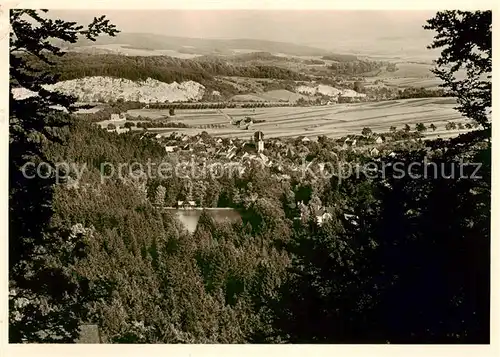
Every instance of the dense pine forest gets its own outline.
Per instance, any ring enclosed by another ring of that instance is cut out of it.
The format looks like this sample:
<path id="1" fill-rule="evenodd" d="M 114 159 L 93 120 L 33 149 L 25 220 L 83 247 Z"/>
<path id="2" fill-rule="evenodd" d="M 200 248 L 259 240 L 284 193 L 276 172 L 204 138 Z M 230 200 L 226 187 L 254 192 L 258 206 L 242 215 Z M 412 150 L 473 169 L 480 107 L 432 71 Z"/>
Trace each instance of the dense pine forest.
<path id="1" fill-rule="evenodd" d="M 442 155 L 443 144 L 435 144 L 435 162 L 445 162 L 447 173 L 460 158 L 474 156 L 474 162 L 483 162 L 481 181 L 447 179 L 433 180 L 352 178 L 339 183 L 337 177 L 322 181 L 297 178 L 286 184 L 273 179 L 269 171 L 258 167 L 237 180 L 231 177 L 205 182 L 206 199 L 241 208 L 242 222 L 231 224 L 217 223 L 204 213 L 195 232 L 190 235 L 171 214 L 159 211 L 152 205 L 160 185 L 166 188 L 163 199 L 174 201 L 183 189 L 182 183 L 171 181 L 112 180 L 100 185 L 100 163 L 143 162 L 152 158 L 160 162 L 164 157 L 163 149 L 155 143 L 141 140 L 137 137 L 107 133 L 89 124 L 74 122 L 65 132 L 65 145 L 51 145 L 47 150 L 55 161 L 73 160 L 90 168 L 77 185 L 59 185 L 54 193 L 52 225 L 70 227 L 78 232 L 86 244 L 86 257 L 73 266 L 77 279 L 89 290 L 77 298 L 82 299 L 82 320 L 99 323 L 110 342 L 177 343 L 243 343 L 247 342 L 344 343 L 484 342 L 489 316 L 489 208 L 490 186 L 489 148 L 484 146 L 481 136 L 457 139 L 444 145 L 448 150 Z M 323 226 L 318 226 L 313 212 L 322 204 L 333 208 L 333 219 Z M 422 160 L 424 152 L 400 153 L 394 162 Z M 301 221 L 294 220 L 301 209 L 306 212 Z M 345 216 L 360 217 L 355 224 Z M 302 208 L 297 204 L 299 200 L 306 203 Z"/>
<path id="2" fill-rule="evenodd" d="M 58 79 L 41 75 L 16 49 L 26 49 L 44 60 L 48 68 L 54 64 L 45 52 L 59 53 L 43 40 L 51 36 L 75 43 L 77 32 L 91 39 L 100 34 L 115 35 L 117 30 L 104 17 L 96 19 L 87 29 L 73 24 L 56 24 L 33 10 L 13 10 L 10 17 L 16 37 L 11 34 L 11 76 L 13 83 L 40 92 L 40 96 L 16 101 L 10 94 L 9 286 L 10 342 L 74 342 L 81 322 L 97 323 L 109 343 L 489 343 L 490 307 L 491 129 L 485 115 L 472 117 L 484 128 L 449 140 L 430 141 L 422 148 L 401 150 L 391 156 L 379 158 L 359 155 L 354 159 L 375 164 L 375 172 L 345 178 L 292 175 L 289 180 L 278 180 L 269 167 L 256 165 L 239 176 L 206 177 L 195 182 L 208 206 L 234 207 L 241 212 L 241 221 L 221 224 L 203 212 L 194 233 L 189 233 L 173 215 L 156 207 L 154 202 L 170 205 L 184 195 L 185 186 L 178 178 L 116 177 L 102 181 L 102 164 L 178 162 L 179 156 L 167 154 L 159 143 L 132 133 L 119 134 L 108 132 L 77 115 L 63 113 L 49 107 L 57 103 L 73 109 L 74 99 L 45 92 L 40 86 Z M 229 71 L 242 75 L 294 78 L 295 74 L 277 68 L 198 67 L 179 60 L 150 57 L 145 65 L 136 58 L 66 54 L 57 59 L 57 67 L 62 69 L 60 80 L 86 75 L 113 75 L 131 79 L 151 77 L 166 81 L 204 78 Z M 466 26 L 469 20 L 485 25 L 477 29 L 491 50 L 490 12 L 464 13 L 464 23 L 458 21 L 456 11 L 440 12 L 428 25 L 444 33 L 454 26 Z M 40 178 L 26 178 L 26 162 L 74 163 L 67 182 L 56 182 L 57 169 Z M 406 167 L 429 158 L 448 174 L 416 178 L 398 174 L 396 162 Z M 322 138 L 306 160 L 331 158 L 334 143 Z M 332 217 L 322 225 L 315 220 L 323 207 L 328 207 Z M 459 107 L 467 114 L 467 98 L 478 94 L 472 90 L 459 97 Z M 481 95 L 483 108 L 475 102 L 477 112 L 491 105 L 491 96 Z M 460 175 L 449 174 L 461 162 L 481 164 L 464 166 Z M 28 16 L 42 25 L 36 31 L 22 16 Z M 446 38 L 452 46 L 461 47 L 460 39 Z M 77 181 L 74 168 L 87 168 Z"/>

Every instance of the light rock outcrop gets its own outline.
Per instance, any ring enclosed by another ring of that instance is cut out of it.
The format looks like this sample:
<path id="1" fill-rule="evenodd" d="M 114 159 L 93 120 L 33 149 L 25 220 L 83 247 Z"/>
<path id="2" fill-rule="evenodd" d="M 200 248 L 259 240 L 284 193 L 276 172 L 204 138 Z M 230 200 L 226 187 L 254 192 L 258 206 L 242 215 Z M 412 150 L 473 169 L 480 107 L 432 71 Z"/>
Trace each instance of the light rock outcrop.
<path id="1" fill-rule="evenodd" d="M 180 83 L 174 82 L 169 84 L 149 78 L 143 81 L 133 81 L 119 78 L 103 77 L 95 76 L 97 77 L 88 77 L 59 82 L 55 84 L 44 86 L 45 89 L 52 91 L 58 91 L 62 93 L 75 96 L 82 102 L 113 101 L 121 98 L 125 101 L 137 101 L 147 103 L 151 102 L 180 101 L 197 101 L 201 99 L 205 91 L 205 87 L 199 83 L 192 81 L 188 81 Z M 23 88 L 14 88 L 12 91 L 16 99 L 21 99 L 36 95 L 36 93 Z"/>
<path id="2" fill-rule="evenodd" d="M 366 97 L 366 94 L 360 93 L 350 89 L 340 89 L 327 85 L 320 84 L 316 86 L 307 86 L 303 85 L 296 88 L 296 92 L 311 95 L 315 95 L 319 94 L 335 98 L 342 97 L 360 97 L 358 98 Z"/>

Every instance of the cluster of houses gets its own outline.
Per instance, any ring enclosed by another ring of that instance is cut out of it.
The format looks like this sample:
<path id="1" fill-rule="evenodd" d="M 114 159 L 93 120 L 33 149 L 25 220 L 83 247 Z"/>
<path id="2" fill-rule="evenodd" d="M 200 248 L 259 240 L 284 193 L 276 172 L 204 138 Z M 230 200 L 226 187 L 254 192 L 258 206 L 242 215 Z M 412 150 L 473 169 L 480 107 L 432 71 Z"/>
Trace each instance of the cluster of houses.
<path id="1" fill-rule="evenodd" d="M 307 156 L 310 152 L 310 144 L 312 140 L 307 137 L 303 137 L 293 140 L 285 141 L 278 139 L 269 139 L 264 142 L 264 134 L 258 130 L 249 140 L 215 138 L 201 134 L 190 137 L 186 135 L 174 133 L 164 139 L 159 134 L 156 138 L 162 142 L 167 153 L 183 153 L 191 156 L 195 155 L 203 160 L 216 159 L 223 162 L 227 161 L 241 164 L 243 168 L 247 163 L 256 162 L 271 169 L 279 175 L 291 171 L 296 171 L 300 169 L 300 158 Z M 379 146 L 385 142 L 383 136 L 378 136 L 371 141 L 375 144 L 355 146 L 357 141 L 354 137 L 345 139 L 339 149 L 368 154 L 373 157 L 379 156 L 381 152 L 388 153 L 386 149 Z M 268 147 L 265 152 L 265 143 Z"/>
<path id="2" fill-rule="evenodd" d="M 110 119 L 98 123 L 101 127 L 101 128 L 105 129 L 109 132 L 113 132 L 122 133 L 129 131 L 130 130 L 125 127 L 126 119 L 125 113 L 122 113 L 118 114 L 111 114 Z"/>
<path id="3" fill-rule="evenodd" d="M 319 226 L 321 226 L 329 220 L 333 218 L 333 215 L 329 211 L 329 209 L 320 205 L 316 207 L 312 207 L 314 212 L 314 219 Z M 311 218 L 309 215 L 311 213 L 308 207 L 301 200 L 298 204 L 300 215 L 294 219 L 299 220 L 304 222 Z"/>
<path id="4" fill-rule="evenodd" d="M 288 173 L 300 170 L 303 158 L 310 154 L 314 141 L 306 136 L 293 139 L 286 139 L 272 138 L 264 141 L 264 133 L 258 131 L 246 140 L 238 139 L 210 137 L 206 132 L 192 136 L 175 132 L 167 136 L 157 134 L 154 138 L 164 146 L 166 154 L 175 153 L 182 156 L 197 157 L 202 162 L 216 160 L 218 164 L 238 164 L 243 172 L 248 164 L 256 163 L 264 167 L 271 168 L 276 177 L 283 179 L 289 178 Z M 377 157 L 383 154 L 392 153 L 391 145 L 383 145 L 387 142 L 384 136 L 377 136 L 370 138 L 369 143 L 361 138 L 355 136 L 351 136 L 341 140 L 336 140 L 339 153 L 343 151 L 357 153 Z M 153 137 L 154 133 L 143 134 Z"/>
<path id="5" fill-rule="evenodd" d="M 141 134 L 141 139 L 146 137 L 158 141 L 164 148 L 166 154 L 175 153 L 199 157 L 203 160 L 215 159 L 221 162 L 228 162 L 241 164 L 243 168 L 247 164 L 255 162 L 272 169 L 279 179 L 289 179 L 288 172 L 300 170 L 300 159 L 309 155 L 314 140 L 306 136 L 293 139 L 286 139 L 272 138 L 264 141 L 264 133 L 256 130 L 247 140 L 213 137 L 205 132 L 192 136 L 177 132 L 173 132 L 168 136 L 159 133 L 145 132 Z M 382 154 L 388 154 L 385 143 L 391 139 L 383 136 L 370 136 L 351 135 L 336 141 L 339 150 L 349 151 L 366 154 L 376 157 Z M 129 130 L 124 127 L 127 117 L 123 114 L 112 114 L 110 119 L 99 124 L 105 127 L 112 123 L 113 127 L 107 130 L 121 132 Z"/>
<path id="6" fill-rule="evenodd" d="M 157 134 L 154 138 L 160 142 L 168 153 L 180 151 L 193 152 L 200 154 L 206 153 L 216 157 L 224 157 L 230 160 L 236 156 L 236 154 L 242 150 L 248 153 L 254 152 L 261 153 L 264 151 L 264 146 L 263 133 L 257 130 L 249 141 L 237 139 L 231 139 L 213 138 L 205 134 L 198 134 L 194 136 L 190 136 L 183 134 L 173 133 L 167 137 Z"/>
<path id="7" fill-rule="evenodd" d="M 356 137 L 357 136 L 349 136 L 343 140 L 343 148 L 356 147 L 358 140 Z M 387 140 L 386 137 L 382 136 L 375 136 L 372 140 L 374 141 L 371 141 L 375 144 L 381 144 L 385 142 Z"/>
<path id="8" fill-rule="evenodd" d="M 331 212 L 331 208 L 320 205 L 315 207 L 311 207 L 314 213 L 314 219 L 318 226 L 321 226 L 333 218 L 333 216 Z M 294 219 L 304 222 L 311 218 L 309 215 L 313 212 L 307 207 L 302 201 L 298 203 L 298 207 L 301 214 L 297 217 Z M 353 214 L 343 213 L 343 218 L 344 222 L 351 224 L 353 226 L 359 226 L 359 217 Z"/>

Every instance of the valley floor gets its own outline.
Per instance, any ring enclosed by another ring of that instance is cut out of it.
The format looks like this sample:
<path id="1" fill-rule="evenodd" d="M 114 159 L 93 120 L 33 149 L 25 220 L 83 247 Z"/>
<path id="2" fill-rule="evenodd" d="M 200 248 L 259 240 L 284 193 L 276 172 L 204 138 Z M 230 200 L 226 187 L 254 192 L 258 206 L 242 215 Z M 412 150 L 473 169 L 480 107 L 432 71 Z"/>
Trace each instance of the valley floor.
<path id="1" fill-rule="evenodd" d="M 374 132 L 388 132 L 391 126 L 401 129 L 407 124 L 414 128 L 415 124 L 424 123 L 427 127 L 432 123 L 438 128 L 434 131 L 428 130 L 425 136 L 434 137 L 448 137 L 457 135 L 468 130 L 445 130 L 445 124 L 450 121 L 465 123 L 465 118 L 453 108 L 456 104 L 453 98 L 421 98 L 417 99 L 395 100 L 381 102 L 341 104 L 326 106 L 300 107 L 248 108 L 223 109 L 224 113 L 228 114 L 235 119 L 241 119 L 248 116 L 255 120 L 265 120 L 265 122 L 252 125 L 249 130 L 240 129 L 230 124 L 223 114 L 214 109 L 198 110 L 177 110 L 175 116 L 168 120 L 188 124 L 192 128 L 159 128 L 150 130 L 169 136 L 172 131 L 193 135 L 205 131 L 214 136 L 247 138 L 255 131 L 262 131 L 267 138 L 307 136 L 312 138 L 322 135 L 333 137 L 341 137 L 351 134 L 360 134 L 363 128 L 368 127 Z M 134 117 L 141 116 L 156 119 L 168 116 L 168 110 L 140 109 L 127 112 Z M 209 126 L 220 126 L 214 129 Z"/>

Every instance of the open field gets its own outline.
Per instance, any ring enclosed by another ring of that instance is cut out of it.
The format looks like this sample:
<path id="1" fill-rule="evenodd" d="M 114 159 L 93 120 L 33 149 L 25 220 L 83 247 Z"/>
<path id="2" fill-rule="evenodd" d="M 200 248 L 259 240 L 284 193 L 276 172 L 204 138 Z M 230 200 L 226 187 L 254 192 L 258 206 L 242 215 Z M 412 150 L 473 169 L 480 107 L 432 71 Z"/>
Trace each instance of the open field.
<path id="1" fill-rule="evenodd" d="M 248 101 L 256 101 L 277 102 L 282 101 L 291 102 L 295 102 L 301 98 L 305 99 L 308 97 L 301 94 L 291 92 L 287 90 L 273 90 L 265 92 L 261 93 L 257 93 L 243 94 L 233 96 L 230 100 L 233 101 L 247 102 Z"/>
<path id="2" fill-rule="evenodd" d="M 442 81 L 438 78 L 410 78 L 404 77 L 400 78 L 395 77 L 391 78 L 384 78 L 384 82 L 389 86 L 403 88 L 414 87 L 418 88 L 433 89 L 438 89 Z"/>
<path id="3" fill-rule="evenodd" d="M 428 89 L 435 89 L 439 88 L 439 85 L 443 83 L 442 80 L 435 76 L 430 70 L 435 67 L 432 63 L 409 62 L 396 62 L 397 70 L 393 72 L 390 72 L 383 70 L 375 76 L 366 78 L 368 82 L 373 82 L 380 80 L 388 86 L 403 88 L 410 87 L 422 87 Z M 465 73 L 461 70 L 456 73 L 458 79 L 461 79 L 465 77 Z"/>
<path id="4" fill-rule="evenodd" d="M 251 136 L 253 132 L 259 130 L 263 132 L 266 138 L 307 136 L 313 138 L 319 135 L 326 135 L 332 137 L 340 137 L 350 134 L 359 134 L 364 127 L 368 127 L 375 132 L 387 132 L 391 126 L 401 129 L 406 123 L 414 128 L 415 124 L 421 122 L 427 125 L 434 123 L 437 127 L 436 133 L 429 130 L 429 135 L 442 137 L 457 134 L 461 131 L 446 131 L 445 126 L 448 121 L 467 122 L 454 108 L 454 98 L 425 98 L 419 99 L 397 100 L 371 103 L 339 104 L 332 106 L 304 107 L 282 107 L 247 109 L 239 108 L 222 110 L 236 119 L 247 116 L 267 122 L 255 124 L 248 130 L 242 130 L 230 125 L 225 117 L 214 109 L 200 110 L 178 110 L 172 121 L 185 123 L 191 126 L 201 126 L 213 124 L 226 125 L 222 128 L 209 128 L 205 129 L 197 128 L 159 128 L 150 130 L 168 135 L 172 132 L 180 132 L 192 135 L 205 131 L 212 135 L 224 137 L 239 137 L 246 138 Z M 168 115 L 168 110 L 140 109 L 127 112 L 132 116 L 145 116 L 159 119 L 163 116 Z"/>
<path id="5" fill-rule="evenodd" d="M 118 50 L 127 49 L 146 50 L 147 55 L 151 55 L 158 51 L 165 50 L 170 50 L 179 53 L 187 53 L 200 55 L 213 54 L 226 54 L 260 52 L 274 52 L 285 53 L 289 55 L 310 56 L 319 56 L 331 53 L 331 51 L 325 49 L 290 43 L 265 40 L 251 39 L 215 39 L 191 37 L 178 37 L 147 33 L 120 32 L 117 36 L 111 37 L 100 37 L 94 42 L 84 39 L 70 46 L 72 50 L 78 50 L 82 47 L 89 46 L 99 46 L 102 48 Z"/>
<path id="6" fill-rule="evenodd" d="M 382 72 L 380 76 L 385 78 L 390 77 L 399 77 L 404 78 L 402 77 L 413 78 L 433 78 L 436 76 L 430 71 L 433 67 L 433 64 L 429 64 L 410 62 L 396 62 L 397 70 L 394 72 Z"/>
<path id="7" fill-rule="evenodd" d="M 136 48 L 127 44 L 111 44 L 99 45 L 93 44 L 95 45 L 81 46 L 72 51 L 81 52 L 92 53 L 96 54 L 100 53 L 105 54 L 107 53 L 112 54 L 120 54 L 128 56 L 167 56 L 185 59 L 195 58 L 202 55 L 183 53 L 178 51 L 165 49 L 163 50 L 159 49 L 159 50 L 143 48 Z"/>
<path id="8" fill-rule="evenodd" d="M 430 71 L 433 67 L 432 64 L 409 62 L 396 62 L 397 70 L 393 72 L 388 72 L 384 70 L 375 76 L 366 78 L 368 82 L 373 82 L 377 80 L 381 80 L 388 86 L 404 88 L 409 87 L 422 87 L 428 89 L 436 89 L 443 82 Z"/>

